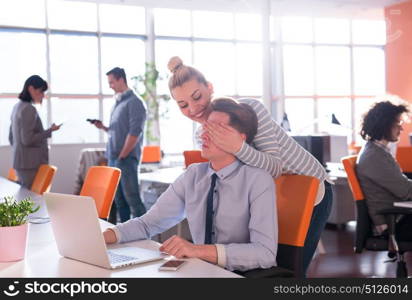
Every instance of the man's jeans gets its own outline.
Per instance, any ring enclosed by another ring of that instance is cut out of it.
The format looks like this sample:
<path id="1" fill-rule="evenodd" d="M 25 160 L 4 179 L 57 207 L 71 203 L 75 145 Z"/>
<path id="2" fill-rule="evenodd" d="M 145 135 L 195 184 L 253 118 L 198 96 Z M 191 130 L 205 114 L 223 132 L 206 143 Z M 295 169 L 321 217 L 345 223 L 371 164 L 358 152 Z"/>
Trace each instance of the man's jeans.
<path id="1" fill-rule="evenodd" d="M 115 197 L 115 202 L 117 210 L 119 213 L 121 222 L 124 222 L 128 220 L 132 217 L 138 217 L 145 214 L 146 210 L 141 200 L 140 195 L 139 189 L 137 171 L 138 173 L 138 160 L 133 157 L 128 157 L 124 159 L 109 159 L 109 166 L 116 167 L 121 170 L 121 176 L 118 188 Z"/>

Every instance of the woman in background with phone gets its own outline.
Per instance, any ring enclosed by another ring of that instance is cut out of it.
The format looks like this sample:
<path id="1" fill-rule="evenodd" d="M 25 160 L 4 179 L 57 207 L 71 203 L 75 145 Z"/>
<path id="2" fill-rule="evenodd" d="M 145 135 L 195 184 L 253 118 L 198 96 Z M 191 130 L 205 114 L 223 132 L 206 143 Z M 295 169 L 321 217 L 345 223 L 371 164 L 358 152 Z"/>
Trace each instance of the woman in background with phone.
<path id="1" fill-rule="evenodd" d="M 9 140 L 13 150 L 13 166 L 17 173 L 20 184 L 30 189 L 35 176 L 40 165 L 49 163 L 47 138 L 51 137 L 52 132 L 60 129 L 60 125 L 53 124 L 49 129 L 44 130 L 41 120 L 36 109 L 33 104 L 41 104 L 44 96 L 44 92 L 49 88 L 47 82 L 37 75 L 32 75 L 25 81 L 23 89 L 19 96 L 20 101 L 15 105 L 12 111 L 9 135 Z"/>

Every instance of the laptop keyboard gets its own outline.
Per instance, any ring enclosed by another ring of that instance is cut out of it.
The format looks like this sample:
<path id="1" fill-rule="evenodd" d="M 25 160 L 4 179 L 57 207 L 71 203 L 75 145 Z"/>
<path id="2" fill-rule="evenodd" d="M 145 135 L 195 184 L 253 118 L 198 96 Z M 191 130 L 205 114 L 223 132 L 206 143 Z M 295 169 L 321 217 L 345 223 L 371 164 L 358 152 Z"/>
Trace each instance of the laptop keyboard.
<path id="1" fill-rule="evenodd" d="M 129 256 L 117 254 L 110 251 L 107 251 L 109 258 L 111 264 L 115 264 L 131 262 L 131 261 L 138 260 L 136 259 L 138 258 Z"/>

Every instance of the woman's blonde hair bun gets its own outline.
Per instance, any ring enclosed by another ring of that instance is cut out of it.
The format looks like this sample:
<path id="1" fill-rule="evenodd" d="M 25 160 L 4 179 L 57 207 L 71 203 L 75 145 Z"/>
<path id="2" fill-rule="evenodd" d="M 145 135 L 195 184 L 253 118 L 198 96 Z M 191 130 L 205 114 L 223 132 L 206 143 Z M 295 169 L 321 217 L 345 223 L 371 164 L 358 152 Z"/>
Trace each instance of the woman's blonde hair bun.
<path id="1" fill-rule="evenodd" d="M 183 62 L 181 58 L 177 56 L 174 56 L 170 58 L 168 63 L 167 66 L 171 73 L 175 73 L 179 68 L 183 66 Z"/>

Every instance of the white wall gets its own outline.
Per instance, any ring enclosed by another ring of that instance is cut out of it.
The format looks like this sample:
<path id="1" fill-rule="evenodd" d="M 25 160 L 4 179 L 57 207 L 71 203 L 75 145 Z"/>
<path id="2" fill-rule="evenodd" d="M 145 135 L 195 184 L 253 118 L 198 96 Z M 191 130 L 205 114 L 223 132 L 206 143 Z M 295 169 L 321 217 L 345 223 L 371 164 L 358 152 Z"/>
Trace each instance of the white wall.
<path id="1" fill-rule="evenodd" d="M 105 148 L 105 143 L 94 143 L 92 144 L 55 144 L 50 146 L 49 157 L 50 155 L 50 164 L 54 165 L 58 168 L 53 183 L 51 191 L 62 193 L 73 193 L 74 189 L 74 185 L 76 177 L 79 159 L 80 151 L 85 148 Z M 12 153 L 10 146 L 0 146 L 0 176 L 6 176 L 10 167 L 12 167 Z"/>

